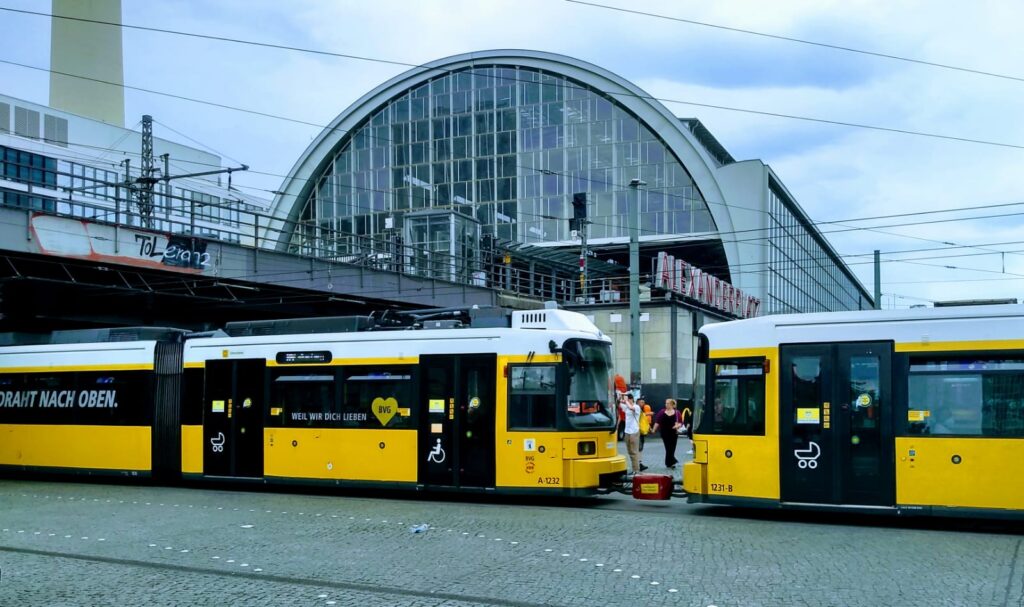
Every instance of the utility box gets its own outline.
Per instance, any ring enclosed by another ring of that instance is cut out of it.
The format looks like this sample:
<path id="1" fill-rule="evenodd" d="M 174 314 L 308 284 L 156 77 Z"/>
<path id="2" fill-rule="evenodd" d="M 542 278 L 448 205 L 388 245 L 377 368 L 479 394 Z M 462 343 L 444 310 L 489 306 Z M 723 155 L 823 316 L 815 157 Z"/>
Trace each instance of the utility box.
<path id="1" fill-rule="evenodd" d="M 669 475 L 655 474 L 640 474 L 633 477 L 632 491 L 633 497 L 640 500 L 666 500 L 671 499 L 673 478 Z"/>

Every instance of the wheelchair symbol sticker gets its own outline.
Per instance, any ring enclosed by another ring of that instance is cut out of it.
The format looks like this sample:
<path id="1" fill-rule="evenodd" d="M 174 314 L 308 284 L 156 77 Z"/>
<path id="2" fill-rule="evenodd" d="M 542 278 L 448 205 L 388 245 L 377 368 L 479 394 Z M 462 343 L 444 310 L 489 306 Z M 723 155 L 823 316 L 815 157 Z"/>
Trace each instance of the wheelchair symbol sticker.
<path id="1" fill-rule="evenodd" d="M 428 453 L 427 461 L 429 462 L 440 463 L 444 462 L 446 455 L 441 445 L 441 439 L 437 437 L 436 443 L 431 452 Z"/>
<path id="2" fill-rule="evenodd" d="M 800 469 L 816 469 L 818 465 L 817 461 L 820 456 L 821 452 L 820 446 L 815 442 L 811 441 L 806 449 L 798 449 L 794 450 L 794 455 L 797 459 L 797 464 Z"/>
<path id="3" fill-rule="evenodd" d="M 218 432 L 217 436 L 210 439 L 211 447 L 212 451 L 218 453 L 223 451 L 226 440 L 225 436 L 222 432 Z"/>

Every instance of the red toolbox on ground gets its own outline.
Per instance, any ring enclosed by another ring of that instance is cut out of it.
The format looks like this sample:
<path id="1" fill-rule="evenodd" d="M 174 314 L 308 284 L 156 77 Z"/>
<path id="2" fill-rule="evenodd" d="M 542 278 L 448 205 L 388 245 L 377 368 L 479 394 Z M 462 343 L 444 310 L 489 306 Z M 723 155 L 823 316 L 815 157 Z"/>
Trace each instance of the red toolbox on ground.
<path id="1" fill-rule="evenodd" d="M 646 500 L 666 500 L 670 499 L 672 492 L 673 479 L 671 475 L 655 474 L 640 474 L 633 477 L 632 486 L 632 494 L 635 499 Z"/>

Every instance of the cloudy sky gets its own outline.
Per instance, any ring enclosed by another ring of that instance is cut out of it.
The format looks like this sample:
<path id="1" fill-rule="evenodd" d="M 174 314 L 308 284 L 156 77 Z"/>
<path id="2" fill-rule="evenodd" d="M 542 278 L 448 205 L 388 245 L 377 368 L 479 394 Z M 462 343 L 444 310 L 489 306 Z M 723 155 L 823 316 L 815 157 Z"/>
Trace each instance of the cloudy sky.
<path id="1" fill-rule="evenodd" d="M 229 0 L 211 1 L 123 0 L 123 23 L 357 55 L 371 60 L 351 59 L 125 29 L 125 84 L 326 125 L 364 92 L 406 69 L 380 60 L 417 64 L 464 52 L 496 48 L 526 48 L 566 54 L 608 68 L 659 98 L 679 117 L 699 117 L 736 159 L 758 158 L 769 164 L 866 285 L 872 286 L 871 250 L 883 251 L 882 286 L 885 307 L 905 307 L 933 300 L 1024 297 L 1024 190 L 1021 177 L 1024 147 L 1024 47 L 1019 32 L 1024 6 L 1010 0 L 972 3 L 833 1 L 714 2 L 593 0 L 598 3 L 676 18 L 665 19 L 558 0 L 403 1 Z M 236 178 L 241 184 L 273 191 L 320 129 L 314 127 L 130 90 L 126 92 L 126 122 L 132 126 L 143 113 L 260 172 Z M 49 18 L 0 11 L 0 59 L 46 68 L 49 56 Z M 45 105 L 48 98 L 48 74 L 0 63 L 0 92 Z M 779 39 L 793 38 L 963 69 L 952 69 Z M 49 0 L 0 0 L 0 6 L 49 13 Z M 792 116 L 919 133 L 911 134 L 796 119 Z M 157 125 L 156 135 L 190 144 Z"/>

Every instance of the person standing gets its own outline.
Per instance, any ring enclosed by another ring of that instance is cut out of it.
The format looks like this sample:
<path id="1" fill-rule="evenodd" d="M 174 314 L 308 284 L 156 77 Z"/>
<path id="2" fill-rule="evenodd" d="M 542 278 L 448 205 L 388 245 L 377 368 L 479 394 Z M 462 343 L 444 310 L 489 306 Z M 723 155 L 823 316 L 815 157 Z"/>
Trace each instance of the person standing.
<path id="1" fill-rule="evenodd" d="M 639 449 L 641 453 L 643 452 L 645 443 L 646 434 L 650 432 L 650 429 L 653 425 L 653 414 L 651 406 L 646 403 L 645 399 L 639 398 L 636 403 L 641 407 L 641 411 L 644 417 L 646 417 L 646 424 L 643 423 L 645 419 L 641 418 L 640 444 Z M 646 425 L 647 432 L 643 432 Z"/>
<path id="2" fill-rule="evenodd" d="M 631 393 L 627 393 L 622 396 L 619 404 L 619 408 L 625 416 L 624 434 L 627 451 L 631 464 L 632 475 L 636 475 L 639 472 L 648 468 L 640 462 L 639 441 L 640 434 L 639 421 L 642 411 L 639 405 L 636 404 Z"/>
<path id="3" fill-rule="evenodd" d="M 617 401 L 621 403 L 622 396 L 628 392 L 628 386 L 625 380 L 619 373 L 614 376 L 614 385 Z M 625 416 L 624 411 L 620 408 L 617 413 L 617 440 L 621 441 L 624 440 Z"/>
<path id="4" fill-rule="evenodd" d="M 676 408 L 676 401 L 670 398 L 665 400 L 665 407 L 656 415 L 652 431 L 659 432 L 665 447 L 665 466 L 672 469 L 678 462 L 675 456 L 675 451 L 678 439 L 678 432 L 682 427 L 682 420 L 680 412 Z"/>

